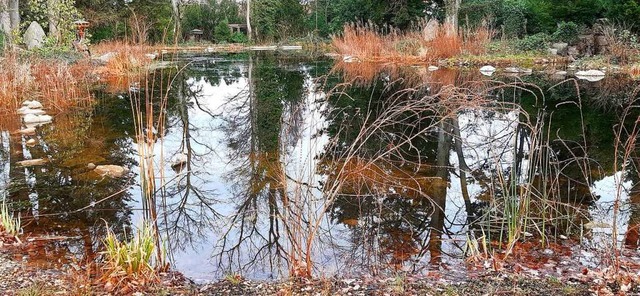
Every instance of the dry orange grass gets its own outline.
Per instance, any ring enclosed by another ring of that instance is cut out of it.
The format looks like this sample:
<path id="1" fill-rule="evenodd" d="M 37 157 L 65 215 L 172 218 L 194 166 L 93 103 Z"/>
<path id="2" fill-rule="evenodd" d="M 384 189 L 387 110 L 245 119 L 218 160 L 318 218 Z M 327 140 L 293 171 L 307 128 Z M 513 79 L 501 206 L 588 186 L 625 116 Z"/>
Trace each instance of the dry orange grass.
<path id="1" fill-rule="evenodd" d="M 122 41 L 112 41 L 108 42 L 102 42 L 95 46 L 92 50 L 95 56 L 99 57 L 103 55 L 111 55 L 107 62 L 94 71 L 101 77 L 101 81 L 107 83 L 107 90 L 113 92 L 126 92 L 132 84 L 139 83 L 145 76 L 153 60 L 147 55 L 158 51 L 156 47 L 147 45 L 133 44 Z"/>
<path id="2" fill-rule="evenodd" d="M 369 24 L 351 24 L 345 25 L 343 33 L 332 37 L 332 42 L 337 54 L 354 57 L 360 61 L 375 62 L 399 62 L 412 63 L 438 60 L 452 57 L 462 54 L 482 54 L 493 36 L 492 31 L 485 27 L 479 27 L 473 30 L 469 29 L 462 32 L 457 32 L 449 24 L 441 25 L 434 21 L 421 23 L 409 32 L 400 32 L 394 29 L 388 29 L 386 33 L 375 25 Z"/>
<path id="3" fill-rule="evenodd" d="M 24 100 L 39 100 L 46 108 L 56 112 L 62 111 L 70 107 L 87 104 L 91 101 L 90 85 L 93 81 L 91 77 L 90 65 L 88 61 L 80 61 L 73 63 L 60 60 L 55 60 L 30 57 L 21 57 L 16 53 L 9 52 L 5 54 L 4 58 L 0 66 L 0 113 L 15 112 Z"/>
<path id="4" fill-rule="evenodd" d="M 96 55 L 99 56 L 106 54 L 113 55 L 104 66 L 99 69 L 99 73 L 103 75 L 124 77 L 133 75 L 136 76 L 146 71 L 147 67 L 151 64 L 152 60 L 145 55 L 155 52 L 153 46 L 141 45 L 134 45 L 121 41 L 112 41 L 110 42 L 104 42 L 97 45 L 93 49 Z"/>

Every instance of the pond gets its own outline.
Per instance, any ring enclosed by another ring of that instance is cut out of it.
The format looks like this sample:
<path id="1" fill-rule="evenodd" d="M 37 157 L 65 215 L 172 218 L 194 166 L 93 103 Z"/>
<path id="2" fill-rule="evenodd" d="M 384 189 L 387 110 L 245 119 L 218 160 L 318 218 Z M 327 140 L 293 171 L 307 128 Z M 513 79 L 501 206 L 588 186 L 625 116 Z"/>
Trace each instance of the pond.
<path id="1" fill-rule="evenodd" d="M 314 59 L 278 53 L 247 53 L 226 55 L 182 56 L 174 61 L 177 67 L 159 70 L 140 83 L 98 90 L 94 106 L 54 115 L 53 123 L 38 125 L 34 135 L 15 132 L 23 127 L 19 115 L 6 115 L 1 121 L 0 188 L 12 209 L 20 211 L 26 240 L 39 246 L 23 251 L 31 264 L 43 267 L 94 260 L 102 250 L 107 227 L 124 239 L 145 221 L 153 217 L 171 267 L 200 282 L 212 281 L 233 273 L 256 279 L 278 279 L 310 269 L 316 276 L 413 273 L 422 274 L 437 272 L 461 279 L 483 266 L 487 255 L 520 258 L 530 266 L 567 261 L 573 266 L 596 266 L 609 262 L 611 256 L 601 256 L 615 243 L 624 258 L 637 258 L 640 216 L 638 183 L 636 81 L 623 75 L 611 75 L 597 82 L 549 74 L 561 69 L 539 69 L 528 75 L 498 73 L 488 78 L 475 69 L 452 69 L 336 62 L 325 58 Z M 93 167 L 111 165 L 126 169 L 123 176 L 100 175 Z M 46 159 L 45 163 L 25 167 L 17 162 L 27 159 Z"/>

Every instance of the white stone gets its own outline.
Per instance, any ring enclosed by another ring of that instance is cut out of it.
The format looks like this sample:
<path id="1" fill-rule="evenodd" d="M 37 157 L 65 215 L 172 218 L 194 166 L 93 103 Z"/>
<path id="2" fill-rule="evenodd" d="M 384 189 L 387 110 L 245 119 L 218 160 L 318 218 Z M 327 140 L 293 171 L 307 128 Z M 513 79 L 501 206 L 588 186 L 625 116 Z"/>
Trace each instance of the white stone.
<path id="1" fill-rule="evenodd" d="M 578 71 L 576 74 L 576 76 L 603 76 L 607 75 L 602 71 L 598 70 L 589 70 L 585 71 Z"/>
<path id="2" fill-rule="evenodd" d="M 48 115 L 27 114 L 23 116 L 23 120 L 25 124 L 38 123 L 47 123 L 52 121 L 52 116 Z"/>
<path id="3" fill-rule="evenodd" d="M 440 68 L 436 66 L 430 66 L 426 69 L 429 71 L 434 72 L 432 71 L 436 71 Z"/>
<path id="4" fill-rule="evenodd" d="M 36 145 L 37 143 L 38 142 L 34 139 L 30 139 L 26 141 L 26 145 L 30 147 L 32 147 Z"/>
<path id="5" fill-rule="evenodd" d="M 520 69 L 516 67 L 508 67 L 503 70 L 507 73 L 519 73 L 520 71 Z"/>
<path id="6" fill-rule="evenodd" d="M 17 113 L 23 115 L 27 114 L 31 114 L 40 115 L 45 114 L 45 111 L 44 111 L 40 109 L 32 109 L 26 106 L 23 106 L 17 110 Z"/>
<path id="7" fill-rule="evenodd" d="M 31 100 L 27 106 L 31 109 L 42 109 L 43 107 L 43 106 L 39 101 L 33 100 L 32 102 Z"/>
<path id="8" fill-rule="evenodd" d="M 492 66 L 488 65 L 487 66 L 483 66 L 482 68 L 480 68 L 481 75 L 482 74 L 486 76 L 492 76 L 496 70 L 496 68 Z"/>
<path id="9" fill-rule="evenodd" d="M 343 57 L 343 62 L 347 63 L 360 62 L 360 59 L 357 57 L 352 56 L 348 55 L 347 55 Z"/>
<path id="10" fill-rule="evenodd" d="M 599 70 L 590 70 L 586 71 L 579 71 L 575 73 L 576 78 L 583 80 L 588 80 L 586 81 L 594 82 L 599 81 L 605 78 L 605 73 Z"/>

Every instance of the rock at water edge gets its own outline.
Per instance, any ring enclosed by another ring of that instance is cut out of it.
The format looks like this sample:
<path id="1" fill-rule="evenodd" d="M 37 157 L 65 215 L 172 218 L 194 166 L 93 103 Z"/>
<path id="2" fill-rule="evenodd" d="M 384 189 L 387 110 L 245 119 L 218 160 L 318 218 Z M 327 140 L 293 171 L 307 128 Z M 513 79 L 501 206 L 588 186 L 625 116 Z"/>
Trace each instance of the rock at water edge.
<path id="1" fill-rule="evenodd" d="M 128 174 L 128 169 L 121 166 L 115 165 L 99 165 L 95 167 L 94 172 L 95 172 L 103 176 L 107 176 L 113 178 L 118 178 L 123 177 L 127 172 Z"/>
<path id="2" fill-rule="evenodd" d="M 24 167 L 38 166 L 46 164 L 48 161 L 44 159 L 32 159 L 30 160 L 25 160 L 16 162 L 17 165 Z"/>

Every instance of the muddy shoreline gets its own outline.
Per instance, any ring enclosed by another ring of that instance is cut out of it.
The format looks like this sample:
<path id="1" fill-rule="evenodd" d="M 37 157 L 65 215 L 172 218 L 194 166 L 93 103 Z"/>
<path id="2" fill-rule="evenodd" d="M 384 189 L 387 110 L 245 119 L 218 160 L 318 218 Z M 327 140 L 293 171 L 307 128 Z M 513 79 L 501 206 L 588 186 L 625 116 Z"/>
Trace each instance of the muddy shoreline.
<path id="1" fill-rule="evenodd" d="M 559 278 L 541 273 L 535 274 L 511 270 L 485 271 L 467 279 L 458 281 L 448 280 L 434 272 L 432 276 L 414 276 L 409 274 L 392 277 L 365 276 L 354 278 L 335 277 L 310 279 L 302 278 L 274 281 L 255 281 L 236 276 L 228 276 L 224 279 L 212 283 L 197 284 L 177 272 L 164 272 L 158 274 L 159 279 L 157 283 L 140 287 L 134 291 L 110 291 L 93 275 L 88 272 L 86 266 L 68 264 L 59 269 L 42 269 L 27 265 L 26 258 L 15 258 L 15 253 L 5 248 L 0 254 L 0 295 L 640 295 L 640 286 L 637 274 L 620 271 L 616 273 L 585 270 L 581 273 Z"/>

